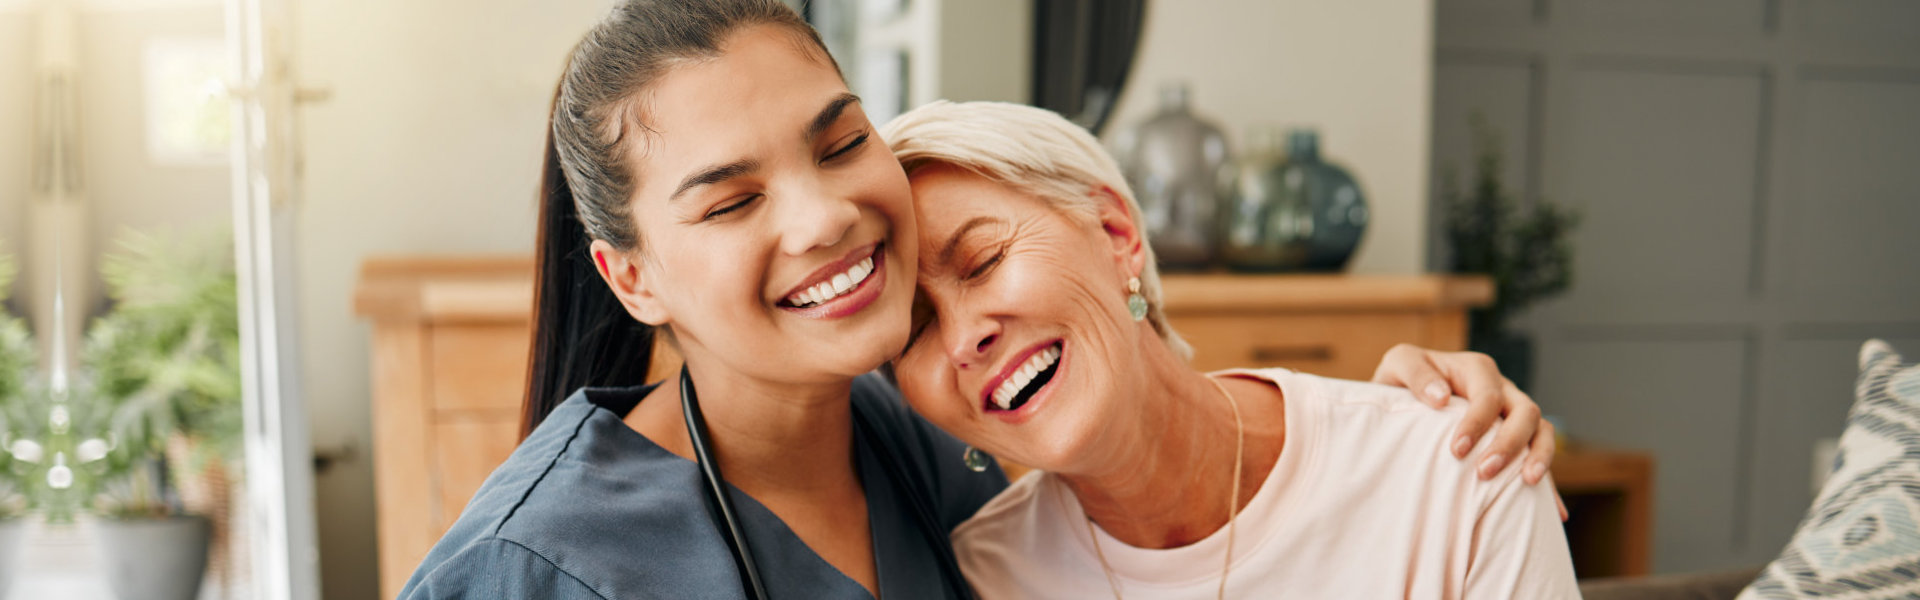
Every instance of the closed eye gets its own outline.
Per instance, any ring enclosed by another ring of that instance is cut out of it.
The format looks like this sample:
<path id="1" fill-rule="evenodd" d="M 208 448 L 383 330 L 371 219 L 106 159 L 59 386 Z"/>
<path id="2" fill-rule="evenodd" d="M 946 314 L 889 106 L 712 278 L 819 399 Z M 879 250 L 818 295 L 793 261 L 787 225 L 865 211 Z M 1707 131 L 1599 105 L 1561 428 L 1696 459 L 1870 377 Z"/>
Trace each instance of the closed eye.
<path id="1" fill-rule="evenodd" d="M 737 201 L 726 204 L 716 208 L 703 216 L 702 221 L 713 219 L 746 207 L 762 196 L 759 194 L 751 194 Z"/>
<path id="2" fill-rule="evenodd" d="M 992 256 L 971 271 L 966 275 L 965 279 L 970 280 L 975 280 L 985 275 L 1001 262 L 1005 255 L 1005 248 L 1003 247 Z"/>
<path id="3" fill-rule="evenodd" d="M 849 153 L 865 145 L 872 133 L 862 133 L 847 144 L 823 157 L 822 162 L 831 161 Z"/>

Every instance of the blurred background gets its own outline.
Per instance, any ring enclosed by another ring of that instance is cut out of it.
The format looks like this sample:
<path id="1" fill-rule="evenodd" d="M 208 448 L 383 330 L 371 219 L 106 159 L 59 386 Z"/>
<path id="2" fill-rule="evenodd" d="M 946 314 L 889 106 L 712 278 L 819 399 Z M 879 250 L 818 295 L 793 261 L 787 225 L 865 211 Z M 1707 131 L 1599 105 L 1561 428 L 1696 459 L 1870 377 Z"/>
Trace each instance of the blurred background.
<path id="1" fill-rule="evenodd" d="M 1489 352 L 1560 425 L 1568 450 L 1554 469 L 1575 516 L 1568 526 L 1582 577 L 1755 568 L 1779 554 L 1819 490 L 1852 406 L 1856 350 L 1869 337 L 1920 353 L 1920 22 L 1920 3 L 1903 0 L 818 0 L 795 3 L 820 30 L 876 123 L 932 99 L 1021 101 L 1056 110 L 1102 135 L 1127 170 L 1169 273 L 1169 310 L 1206 367 L 1272 364 L 1362 379 L 1393 342 Z M 551 93 L 569 47 L 613 4 L 610 0 L 0 0 L 0 423 L 0 580 L 15 598 L 388 598 L 517 437 L 541 143 Z M 115 588 L 126 568 L 153 573 L 183 593 Z"/>

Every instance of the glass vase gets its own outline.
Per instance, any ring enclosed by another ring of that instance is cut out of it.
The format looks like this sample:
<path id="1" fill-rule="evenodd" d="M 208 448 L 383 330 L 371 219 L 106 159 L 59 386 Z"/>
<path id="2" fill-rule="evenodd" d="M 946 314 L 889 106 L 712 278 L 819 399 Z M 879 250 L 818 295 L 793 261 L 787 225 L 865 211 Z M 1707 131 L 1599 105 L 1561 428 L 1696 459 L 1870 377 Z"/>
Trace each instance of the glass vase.
<path id="1" fill-rule="evenodd" d="M 1222 212 L 1224 234 L 1220 254 L 1226 265 L 1235 270 L 1263 272 L 1343 270 L 1357 247 L 1370 216 L 1357 181 L 1344 169 L 1320 159 L 1317 133 L 1310 130 L 1293 130 L 1283 137 L 1278 130 L 1264 129 L 1250 133 L 1248 153 L 1227 172 Z"/>
<path id="2" fill-rule="evenodd" d="M 1214 263 L 1218 237 L 1218 173 L 1231 161 L 1226 137 L 1216 125 L 1192 113 L 1188 88 L 1183 84 L 1169 84 L 1161 89 L 1159 110 L 1153 116 L 1116 136 L 1115 154 L 1141 207 L 1145 227 L 1159 265 L 1168 271 L 1202 269 Z"/>

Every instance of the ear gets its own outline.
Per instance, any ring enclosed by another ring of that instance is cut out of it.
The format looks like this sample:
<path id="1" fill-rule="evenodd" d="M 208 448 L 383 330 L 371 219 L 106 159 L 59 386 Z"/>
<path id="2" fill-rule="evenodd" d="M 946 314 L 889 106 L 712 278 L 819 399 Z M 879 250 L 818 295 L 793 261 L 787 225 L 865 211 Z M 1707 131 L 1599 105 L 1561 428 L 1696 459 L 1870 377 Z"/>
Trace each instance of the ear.
<path id="1" fill-rule="evenodd" d="M 604 240 L 593 240 L 589 249 L 597 271 L 621 303 L 634 318 L 649 325 L 660 326 L 670 323 L 669 314 L 651 285 L 654 278 L 642 276 L 643 265 L 634 253 L 622 251 Z"/>
<path id="2" fill-rule="evenodd" d="M 1126 200 L 1110 186 L 1100 185 L 1089 194 L 1098 207 L 1097 218 L 1106 236 L 1116 266 L 1122 273 L 1122 279 L 1136 277 L 1143 271 L 1146 261 L 1146 245 L 1140 224 L 1128 210 Z"/>

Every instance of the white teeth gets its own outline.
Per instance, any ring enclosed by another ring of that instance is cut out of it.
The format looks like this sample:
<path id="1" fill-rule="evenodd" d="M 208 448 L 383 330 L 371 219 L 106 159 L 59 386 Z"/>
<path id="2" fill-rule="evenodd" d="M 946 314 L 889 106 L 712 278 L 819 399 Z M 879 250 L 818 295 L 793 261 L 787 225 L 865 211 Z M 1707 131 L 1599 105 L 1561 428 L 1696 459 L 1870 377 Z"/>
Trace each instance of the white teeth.
<path id="1" fill-rule="evenodd" d="M 873 272 L 873 260 L 871 256 L 864 259 L 844 272 L 833 276 L 826 281 L 789 296 L 786 302 L 800 308 L 808 308 L 831 300 L 845 293 L 861 283 Z"/>
<path id="2" fill-rule="evenodd" d="M 1060 347 L 1054 346 L 1035 353 L 999 386 L 992 394 L 992 400 L 1000 409 L 1007 410 L 1011 408 L 1012 400 L 1041 372 L 1053 366 L 1061 355 Z"/>

